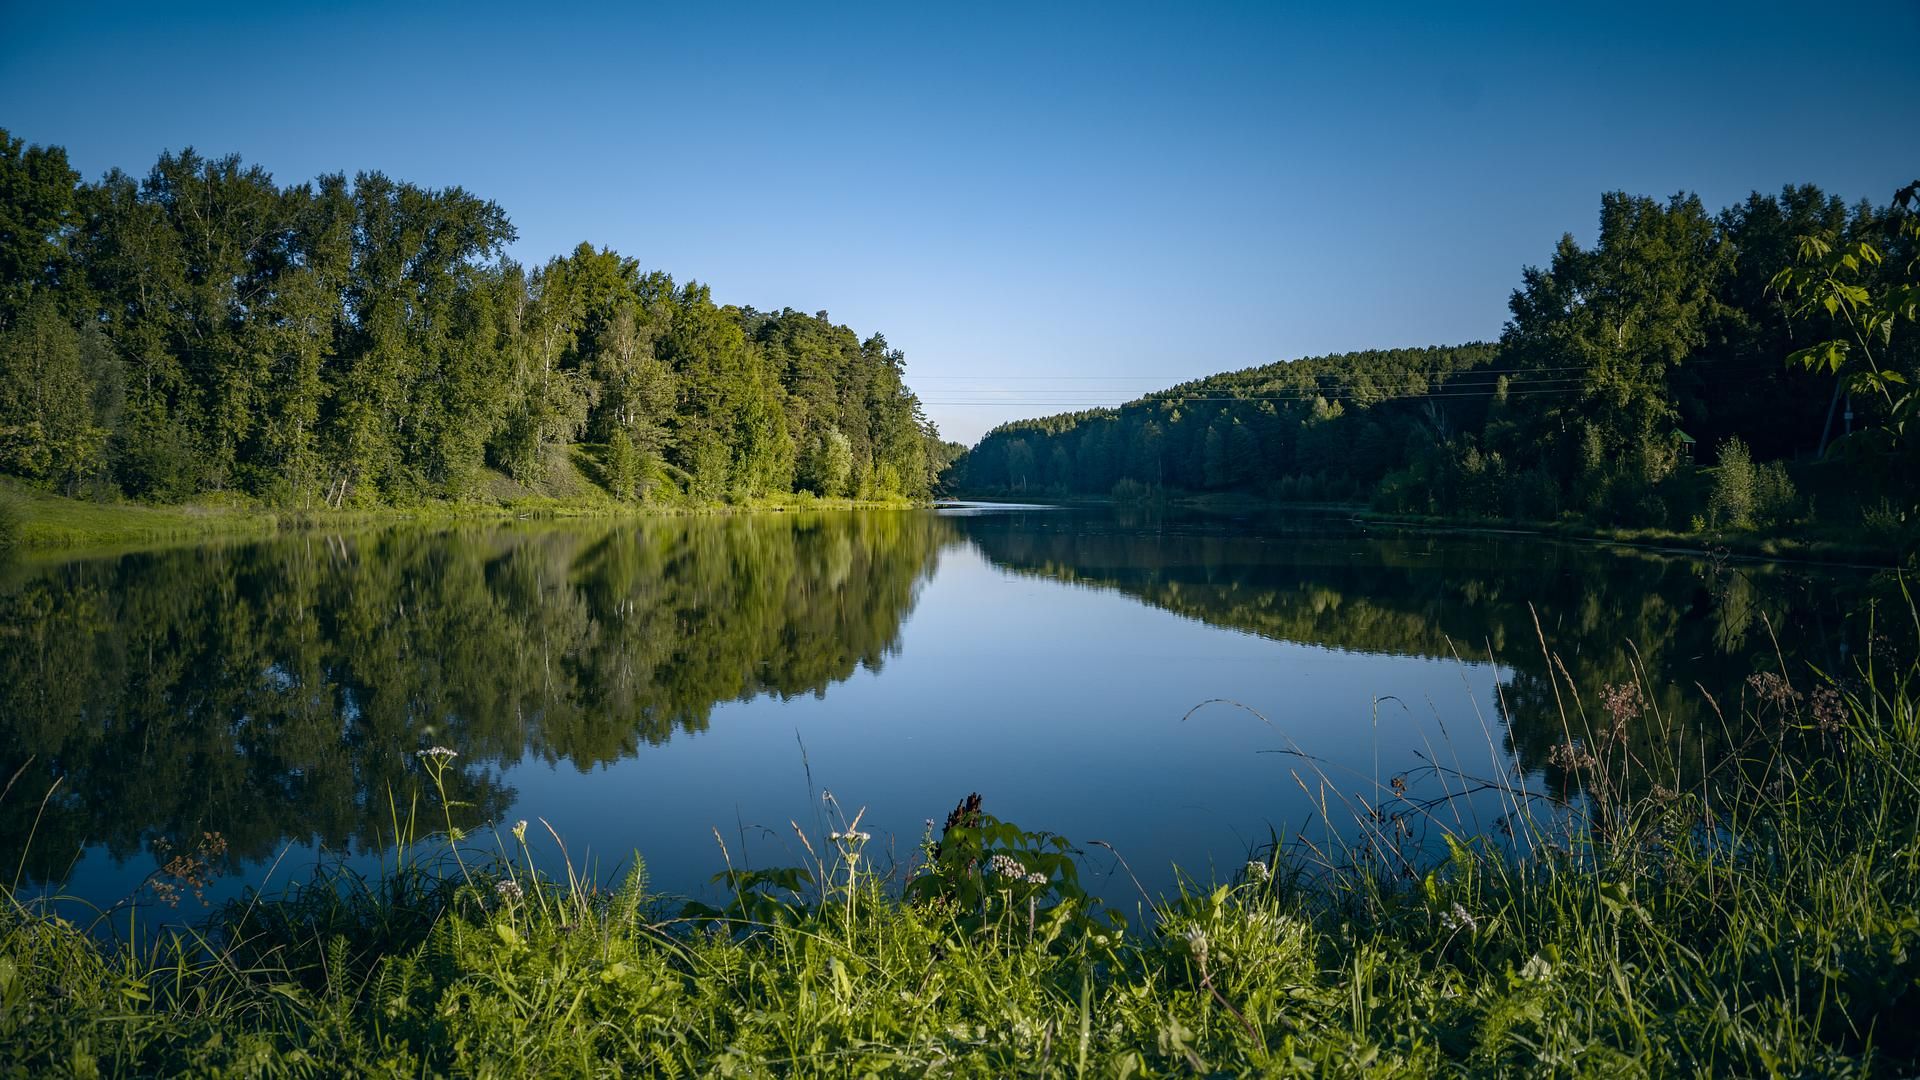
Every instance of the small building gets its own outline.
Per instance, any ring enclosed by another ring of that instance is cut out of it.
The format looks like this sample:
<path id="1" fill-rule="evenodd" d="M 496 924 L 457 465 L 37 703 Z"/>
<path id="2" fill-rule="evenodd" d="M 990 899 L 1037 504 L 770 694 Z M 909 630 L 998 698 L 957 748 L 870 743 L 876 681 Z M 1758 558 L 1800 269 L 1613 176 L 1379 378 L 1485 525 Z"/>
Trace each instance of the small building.
<path id="1" fill-rule="evenodd" d="M 1675 446 L 1678 464 L 1689 465 L 1694 464 L 1697 441 L 1686 432 L 1676 427 L 1672 432 L 1672 436 Z"/>

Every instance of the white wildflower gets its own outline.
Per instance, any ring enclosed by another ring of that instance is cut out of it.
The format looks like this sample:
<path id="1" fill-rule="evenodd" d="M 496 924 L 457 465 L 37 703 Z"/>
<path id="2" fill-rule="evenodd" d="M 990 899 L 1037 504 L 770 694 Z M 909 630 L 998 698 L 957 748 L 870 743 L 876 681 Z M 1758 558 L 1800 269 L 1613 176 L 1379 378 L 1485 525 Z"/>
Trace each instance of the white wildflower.
<path id="1" fill-rule="evenodd" d="M 1026 883 L 1037 885 L 1044 885 L 1048 883 L 1050 879 L 1047 875 L 1037 872 L 1026 874 L 1025 879 Z"/>
<path id="2" fill-rule="evenodd" d="M 1019 880 L 1026 878 L 1027 870 L 1019 861 L 1006 854 L 996 854 L 989 860 L 987 868 L 989 872 L 997 876 Z"/>
<path id="3" fill-rule="evenodd" d="M 524 894 L 520 884 L 510 879 L 502 879 L 496 883 L 495 890 L 501 900 L 508 903 L 516 903 L 523 899 Z"/>
<path id="4" fill-rule="evenodd" d="M 1204 930 L 1197 926 L 1190 926 L 1184 931 L 1183 936 L 1189 950 L 1199 964 L 1204 965 L 1207 959 L 1209 948 L 1209 942 Z"/>
<path id="5" fill-rule="evenodd" d="M 1463 929 L 1471 932 L 1477 929 L 1477 919 L 1460 904 L 1455 902 L 1448 911 L 1441 913 L 1440 920 L 1442 927 L 1450 932 L 1457 932 Z"/>
<path id="6" fill-rule="evenodd" d="M 518 842 L 524 843 L 526 831 L 528 827 L 528 822 L 524 819 L 519 819 L 512 828 L 512 832 Z"/>
<path id="7" fill-rule="evenodd" d="M 416 756 L 424 760 L 444 760 L 459 757 L 457 751 L 443 746 L 435 746 L 416 751 Z"/>
<path id="8" fill-rule="evenodd" d="M 1269 865 L 1262 861 L 1249 861 L 1246 866 L 1246 876 L 1249 881 L 1256 883 L 1265 883 L 1271 880 L 1272 874 Z"/>

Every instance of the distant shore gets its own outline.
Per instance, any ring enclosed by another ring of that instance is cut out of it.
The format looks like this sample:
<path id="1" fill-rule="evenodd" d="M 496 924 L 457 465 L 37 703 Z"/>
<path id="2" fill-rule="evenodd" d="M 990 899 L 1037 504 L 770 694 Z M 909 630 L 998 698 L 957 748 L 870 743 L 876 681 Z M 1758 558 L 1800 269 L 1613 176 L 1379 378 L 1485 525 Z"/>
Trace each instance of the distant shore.
<path id="1" fill-rule="evenodd" d="M 1912 568 L 1918 552 L 1900 545 L 1827 530 L 1798 533 L 1782 529 L 1758 531 L 1711 530 L 1698 532 L 1653 528 L 1617 528 L 1570 520 L 1548 521 L 1402 514 L 1378 511 L 1362 503 L 1324 502 L 1284 502 L 1242 494 L 1171 494 L 1144 501 L 1122 500 L 1107 496 L 1079 495 L 1052 497 L 1037 493 L 991 494 L 972 492 L 949 497 L 967 501 L 1038 501 L 1061 506 L 1166 506 L 1225 513 L 1240 511 L 1280 512 L 1289 510 L 1343 515 L 1360 522 L 1432 531 L 1522 535 L 1714 556 L 1883 568 Z"/>

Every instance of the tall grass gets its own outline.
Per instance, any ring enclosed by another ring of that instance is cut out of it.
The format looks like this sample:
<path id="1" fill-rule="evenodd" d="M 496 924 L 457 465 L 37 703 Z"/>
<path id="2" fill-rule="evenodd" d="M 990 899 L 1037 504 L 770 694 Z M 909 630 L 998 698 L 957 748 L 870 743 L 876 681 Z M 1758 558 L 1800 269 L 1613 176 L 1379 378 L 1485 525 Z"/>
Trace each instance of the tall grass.
<path id="1" fill-rule="evenodd" d="M 860 818 L 828 800 L 820 832 L 801 830 L 808 866 L 739 870 L 722 846 L 724 907 L 672 904 L 650 892 L 641 865 L 605 884 L 535 854 L 565 847 L 537 821 L 478 838 L 395 811 L 406 842 L 371 879 L 340 871 L 289 890 L 230 903 L 201 931 L 109 945 L 39 903 L 0 903 L 0 1060 L 16 1074 L 240 1073 L 563 1075 L 1188 1075 L 1193 1074 L 1910 1075 L 1920 1057 L 1920 714 L 1916 667 L 1869 655 L 1854 672 L 1762 672 L 1722 707 L 1733 752 L 1701 761 L 1628 683 L 1589 703 L 1561 684 L 1564 743 L 1525 777 L 1433 768 L 1438 797 L 1418 797 L 1400 778 L 1327 797 L 1355 823 L 1338 846 L 1277 839 L 1229 883 L 1190 888 L 1136 926 L 1082 892 L 1070 844 L 996 820 L 972 799 L 926 836 L 909 873 L 897 878 L 872 867 Z M 1504 812 L 1482 832 L 1463 827 L 1458 801 L 1493 794 Z M 430 752 L 421 765 L 437 783 L 449 757 Z M 1332 786 L 1302 757 L 1302 782 Z"/>
<path id="2" fill-rule="evenodd" d="M 0 554 L 4 554 L 18 544 L 22 518 L 22 514 L 13 496 L 4 489 L 0 489 Z"/>

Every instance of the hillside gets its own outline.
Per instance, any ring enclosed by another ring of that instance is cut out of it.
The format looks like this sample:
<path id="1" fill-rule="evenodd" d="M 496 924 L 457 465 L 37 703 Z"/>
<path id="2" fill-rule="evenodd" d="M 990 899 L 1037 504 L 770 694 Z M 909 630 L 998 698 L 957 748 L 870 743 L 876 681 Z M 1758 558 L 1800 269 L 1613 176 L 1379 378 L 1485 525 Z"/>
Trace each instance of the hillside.
<path id="1" fill-rule="evenodd" d="M 1917 236 L 1911 188 L 1877 209 L 1802 185 L 1711 213 L 1692 195 L 1659 201 L 1616 193 L 1603 197 L 1597 242 L 1589 249 L 1564 236 L 1545 267 L 1525 267 L 1498 342 L 1347 353 L 1279 362 L 1184 383 L 1119 406 L 1007 423 L 991 431 L 961 460 L 952 486 L 975 494 L 1143 495 L 1151 491 L 1244 493 L 1285 501 L 1362 502 L 1395 513 L 1677 529 L 1841 529 L 1909 535 L 1914 527 L 1916 442 L 1908 432 L 1920 370 L 1920 335 L 1914 332 Z"/>

